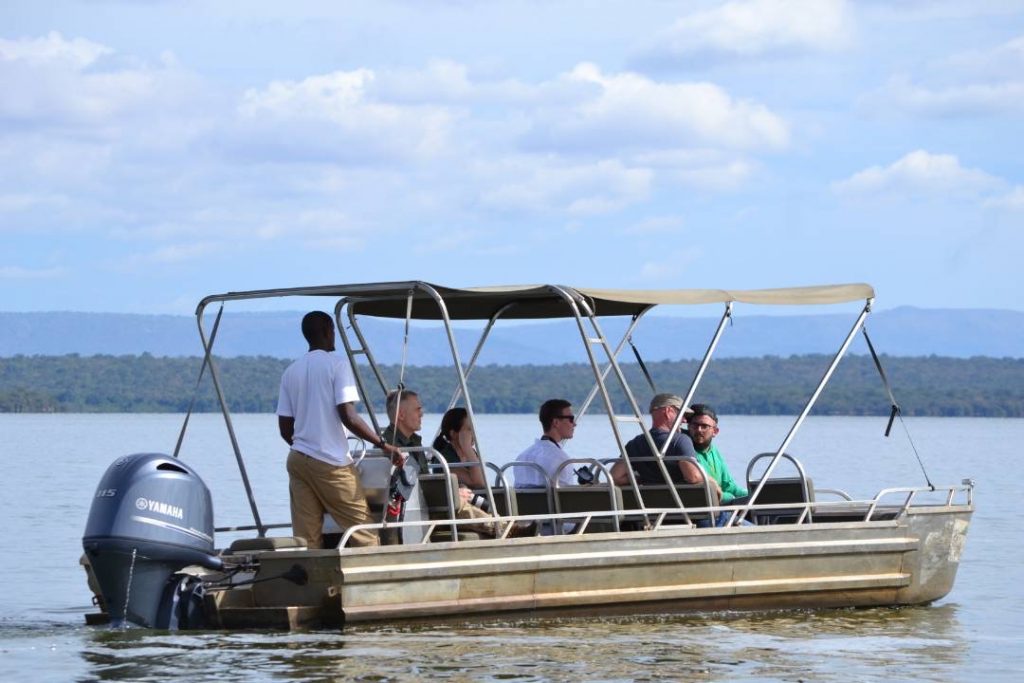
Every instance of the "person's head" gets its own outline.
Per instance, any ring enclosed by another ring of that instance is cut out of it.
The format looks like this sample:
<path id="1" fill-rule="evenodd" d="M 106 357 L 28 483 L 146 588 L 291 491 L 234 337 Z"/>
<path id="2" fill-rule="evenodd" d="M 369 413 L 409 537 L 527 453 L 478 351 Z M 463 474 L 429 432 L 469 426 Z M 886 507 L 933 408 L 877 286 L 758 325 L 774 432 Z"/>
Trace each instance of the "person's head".
<path id="1" fill-rule="evenodd" d="M 303 317 L 301 325 L 302 334 L 308 343 L 310 350 L 318 349 L 328 351 L 335 351 L 334 323 L 330 315 L 322 311 L 311 311 Z"/>
<path id="2" fill-rule="evenodd" d="M 410 436 L 420 430 L 422 425 L 423 407 L 416 391 L 406 390 L 394 390 L 388 393 L 386 400 L 386 410 L 390 423 L 406 436 Z"/>
<path id="3" fill-rule="evenodd" d="M 572 438 L 575 426 L 575 418 L 569 401 L 562 399 L 551 399 L 544 402 L 540 407 L 538 416 L 545 434 L 558 441 Z"/>
<path id="4" fill-rule="evenodd" d="M 440 427 L 440 432 L 434 444 L 434 448 L 439 450 L 444 446 L 446 442 L 454 444 L 458 441 L 459 436 L 464 430 L 469 429 L 472 436 L 472 425 L 469 419 L 467 409 L 463 407 L 457 407 L 450 409 L 444 413 Z"/>
<path id="5" fill-rule="evenodd" d="M 652 397 L 649 406 L 649 411 L 652 418 L 652 425 L 656 428 L 666 429 L 672 426 L 678 415 L 683 409 L 683 400 L 680 396 L 669 393 L 660 393 Z"/>
<path id="6" fill-rule="evenodd" d="M 687 416 L 689 434 L 695 447 L 699 449 L 704 449 L 708 447 L 715 436 L 719 433 L 718 420 L 717 414 L 713 408 L 706 404 L 691 404 L 692 414 Z"/>

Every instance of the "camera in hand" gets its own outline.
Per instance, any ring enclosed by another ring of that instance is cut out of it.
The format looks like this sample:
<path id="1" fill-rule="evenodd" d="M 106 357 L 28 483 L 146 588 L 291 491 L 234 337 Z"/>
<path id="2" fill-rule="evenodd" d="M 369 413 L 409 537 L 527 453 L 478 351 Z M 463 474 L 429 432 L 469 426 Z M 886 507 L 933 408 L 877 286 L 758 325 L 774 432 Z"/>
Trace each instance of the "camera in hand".
<path id="1" fill-rule="evenodd" d="M 470 499 L 470 503 L 475 506 L 487 512 L 490 512 L 489 502 L 487 498 L 479 494 L 474 493 Z"/>
<path id="2" fill-rule="evenodd" d="M 588 485 L 593 483 L 595 477 L 592 471 L 588 467 L 584 466 L 574 470 L 579 485 Z"/>

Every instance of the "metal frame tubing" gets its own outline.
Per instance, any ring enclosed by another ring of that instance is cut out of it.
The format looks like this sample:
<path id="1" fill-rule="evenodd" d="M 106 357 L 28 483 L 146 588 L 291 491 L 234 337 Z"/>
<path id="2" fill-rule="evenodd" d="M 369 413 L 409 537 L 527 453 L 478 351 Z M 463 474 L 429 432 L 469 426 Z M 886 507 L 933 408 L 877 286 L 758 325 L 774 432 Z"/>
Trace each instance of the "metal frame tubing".
<path id="1" fill-rule="evenodd" d="M 212 353 L 213 338 L 208 341 L 203 325 L 203 313 L 205 309 L 205 303 L 201 303 L 197 309 L 197 323 L 201 341 L 204 348 L 204 359 L 210 370 L 210 374 L 218 401 L 221 407 L 229 437 L 239 469 L 240 474 L 258 532 L 258 536 L 263 537 L 266 533 L 266 527 L 262 524 L 254 496 L 234 429 L 229 410 L 223 392 L 217 367 L 213 360 Z"/>
<path id="2" fill-rule="evenodd" d="M 739 513 L 742 515 L 748 512 L 768 480 L 771 474 L 813 406 L 855 337 L 862 327 L 871 310 L 873 299 L 869 298 L 837 353 L 836 353 L 819 383 L 771 460 L 761 477 L 760 483 L 750 495 L 747 503 Z"/>
<path id="3" fill-rule="evenodd" d="M 559 295 L 568 303 L 576 321 L 584 346 L 605 405 L 612 431 L 620 451 L 620 455 L 627 464 L 627 471 L 632 488 L 642 509 L 647 509 L 627 454 L 624 441 L 618 429 L 616 414 L 598 363 L 591 346 L 592 342 L 601 344 L 609 361 L 609 365 L 630 404 L 635 420 L 642 425 L 643 418 L 633 394 L 589 304 L 584 297 L 574 290 L 559 286 L 551 286 L 551 290 Z M 581 305 L 597 337 L 593 338 L 588 336 L 580 311 Z M 660 453 L 647 429 L 642 430 L 652 452 Z M 671 482 L 663 461 L 659 456 L 657 463 L 666 481 Z M 672 486 L 671 492 L 676 504 L 682 509 L 682 501 Z"/>
<path id="4" fill-rule="evenodd" d="M 655 307 L 651 305 L 634 315 L 630 324 L 615 348 L 612 356 L 617 360 L 618 356 L 624 348 L 633 332 L 638 325 L 640 320 L 646 313 Z M 599 390 L 598 383 L 595 383 L 577 412 L 577 420 L 582 419 Z M 601 382 L 605 381 L 611 369 L 611 364 L 604 367 L 600 374 Z"/>

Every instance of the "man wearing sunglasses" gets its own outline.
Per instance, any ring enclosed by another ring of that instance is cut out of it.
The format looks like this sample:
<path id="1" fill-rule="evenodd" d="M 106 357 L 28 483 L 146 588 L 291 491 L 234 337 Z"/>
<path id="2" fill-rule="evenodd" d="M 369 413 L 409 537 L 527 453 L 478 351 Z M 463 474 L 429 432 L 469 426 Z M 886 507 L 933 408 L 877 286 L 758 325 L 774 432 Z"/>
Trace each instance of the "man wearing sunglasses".
<path id="1" fill-rule="evenodd" d="M 571 457 L 562 449 L 562 442 L 572 438 L 575 430 L 575 416 L 570 402 L 563 399 L 549 399 L 541 405 L 538 416 L 543 430 L 542 436 L 516 457 L 516 461 L 534 463 L 544 470 L 548 478 L 554 478 L 559 466 Z M 514 467 L 516 485 L 526 487 L 546 487 L 548 483 L 543 475 L 533 467 Z M 578 477 L 568 465 L 557 472 L 557 477 L 560 485 L 575 485 Z"/>
<path id="2" fill-rule="evenodd" d="M 712 486 L 717 487 L 722 505 L 737 505 L 745 503 L 748 492 L 734 480 L 723 458 L 717 448 L 712 442 L 719 432 L 717 412 L 706 404 L 695 403 L 691 405 L 692 413 L 687 416 L 688 430 L 700 464 L 712 479 Z"/>
<path id="3" fill-rule="evenodd" d="M 707 404 L 696 403 L 691 405 L 692 414 L 687 415 L 688 430 L 699 462 L 712 481 L 710 482 L 718 491 L 721 505 L 736 506 L 745 504 L 749 501 L 748 491 L 734 480 L 723 458 L 717 448 L 712 442 L 719 432 L 717 412 Z M 716 520 L 715 526 L 724 526 L 731 516 L 731 512 L 722 511 Z M 750 525 L 746 520 L 740 520 L 741 525 Z M 707 526 L 706 522 L 697 526 Z"/>

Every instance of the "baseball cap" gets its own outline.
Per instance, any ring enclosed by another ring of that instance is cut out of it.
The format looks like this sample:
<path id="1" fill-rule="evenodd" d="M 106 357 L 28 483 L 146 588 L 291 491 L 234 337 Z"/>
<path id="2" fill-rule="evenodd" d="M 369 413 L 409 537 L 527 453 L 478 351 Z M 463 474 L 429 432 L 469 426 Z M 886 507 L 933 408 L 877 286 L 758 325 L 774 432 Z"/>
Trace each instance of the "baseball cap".
<path id="1" fill-rule="evenodd" d="M 678 409 L 683 409 L 683 399 L 677 395 L 669 393 L 659 393 L 652 398 L 649 407 L 649 411 L 653 411 L 659 408 L 668 407 L 674 407 Z M 682 412 L 690 412 L 688 408 Z"/>

